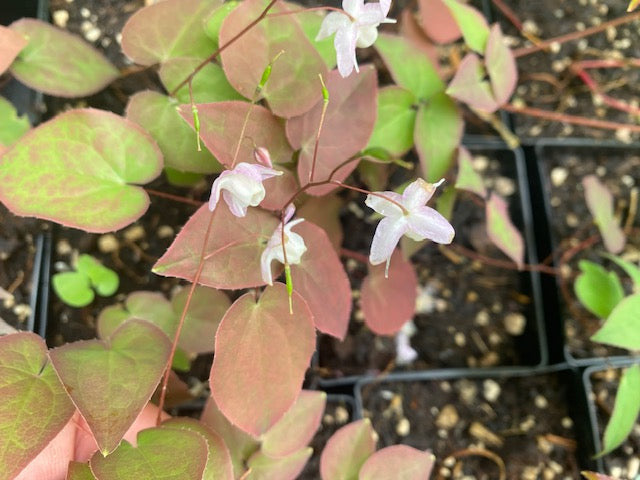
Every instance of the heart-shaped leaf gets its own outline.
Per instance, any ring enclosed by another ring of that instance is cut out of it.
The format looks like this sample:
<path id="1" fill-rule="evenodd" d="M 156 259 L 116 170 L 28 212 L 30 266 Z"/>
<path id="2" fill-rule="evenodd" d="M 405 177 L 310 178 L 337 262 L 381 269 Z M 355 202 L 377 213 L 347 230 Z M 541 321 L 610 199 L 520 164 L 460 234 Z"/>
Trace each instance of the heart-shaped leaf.
<path id="1" fill-rule="evenodd" d="M 625 236 L 615 216 L 613 197 L 609 189 L 602 183 L 598 179 L 595 175 L 588 175 L 582 180 L 587 206 L 593 217 L 603 239 L 605 246 L 609 252 L 616 254 L 621 252 L 625 246 L 626 240 Z"/>
<path id="2" fill-rule="evenodd" d="M 209 15 L 205 17 L 203 25 L 207 36 L 214 41 L 217 50 L 219 43 L 219 34 L 223 23 L 226 18 L 241 2 L 234 0 L 230 0 L 225 2 L 217 8 L 212 11 Z"/>
<path id="3" fill-rule="evenodd" d="M 291 409 L 269 430 L 262 437 L 261 453 L 272 458 L 280 458 L 289 456 L 300 450 L 310 442 L 318 428 L 324 412 L 326 403 L 326 393 L 314 391 L 302 390 Z"/>
<path id="4" fill-rule="evenodd" d="M 313 315 L 313 319 L 316 329 L 343 340 L 347 330 L 352 304 L 351 290 L 348 278 L 340 260 L 329 239 L 323 230 L 310 222 L 305 221 L 296 227 L 296 232 L 304 238 L 307 249 L 299 264 L 291 266 L 291 273 L 294 291 L 298 292 L 304 299 Z"/>
<path id="5" fill-rule="evenodd" d="M 160 292 L 154 292 L 138 291 L 130 294 L 127 298 L 124 305 L 112 305 L 101 311 L 97 321 L 97 327 L 99 338 L 106 339 L 112 335 L 125 321 L 133 319 L 142 319 L 154 324 L 158 327 L 171 339 L 175 333 L 176 322 L 174 312 L 169 301 Z"/>
<path id="6" fill-rule="evenodd" d="M 478 195 L 484 199 L 486 195 L 486 190 L 481 176 L 474 170 L 471 153 L 466 148 L 461 146 L 458 150 L 458 171 L 456 179 L 455 188 L 469 191 Z"/>
<path id="7" fill-rule="evenodd" d="M 229 421 L 222 413 L 217 406 L 213 397 L 209 397 L 205 405 L 200 421 L 220 436 L 229 450 L 236 478 L 240 477 L 245 471 L 245 461 L 261 446 L 256 440 L 248 434 L 229 422 Z"/>
<path id="8" fill-rule="evenodd" d="M 390 71 L 395 82 L 415 95 L 418 99 L 427 100 L 437 93 L 444 91 L 445 85 L 440 78 L 437 71 L 429 59 L 416 47 L 407 40 L 401 37 L 387 34 L 380 34 L 374 46 L 381 56 L 385 64 Z"/>
<path id="9" fill-rule="evenodd" d="M 125 441 L 112 453 L 104 458 L 98 451 L 90 460 L 91 470 L 99 480 L 163 479 L 180 480 L 202 479 L 208 455 L 208 448 L 206 440 L 201 434 L 186 430 L 160 427 L 143 430 L 137 434 L 137 448 Z"/>
<path id="10" fill-rule="evenodd" d="M 632 430 L 640 412 L 640 365 L 636 364 L 628 368 L 622 375 L 616 397 L 613 411 L 605 430 L 603 442 L 603 451 L 598 455 L 605 455 L 615 449 L 624 442 Z"/>
<path id="11" fill-rule="evenodd" d="M 197 138 L 195 133 L 184 121 L 178 112 L 179 104 L 174 100 L 157 92 L 149 91 L 137 92 L 130 98 L 126 111 L 126 117 L 144 128 L 157 142 L 164 156 L 165 166 L 181 171 L 201 173 L 212 173 L 221 171 L 221 166 L 212 154 L 205 148 L 197 152 Z"/>
<path id="12" fill-rule="evenodd" d="M 287 4 L 287 8 L 291 11 L 299 10 L 300 12 L 292 16 L 300 25 L 305 35 L 309 41 L 314 47 L 325 63 L 328 69 L 333 69 L 336 65 L 336 56 L 333 38 L 329 37 L 318 41 L 316 39 L 318 33 L 325 15 L 323 12 L 300 9 L 300 6 L 295 4 Z"/>
<path id="13" fill-rule="evenodd" d="M 229 81 L 240 94 L 247 98 L 253 98 L 255 90 L 259 86 L 263 73 L 269 64 L 279 55 L 273 66 L 270 76 L 261 93 L 268 103 L 272 112 L 279 116 L 287 118 L 302 114 L 310 109 L 321 97 L 321 86 L 317 75 L 327 76 L 327 69 L 323 60 L 307 39 L 299 24 L 289 15 L 279 15 L 264 19 L 221 53 L 223 67 Z M 267 0 L 246 0 L 230 13 L 223 23 L 220 33 L 220 44 L 225 44 L 245 28 L 250 20 L 257 18 L 267 5 Z M 288 10 L 285 5 L 276 4 L 269 13 L 281 13 Z"/>
<path id="14" fill-rule="evenodd" d="M 590 339 L 594 341 L 632 350 L 640 350 L 640 294 L 635 294 L 625 298 L 617 304 L 603 325 Z"/>
<path id="15" fill-rule="evenodd" d="M 424 177 L 429 182 L 434 183 L 443 178 L 451 166 L 456 149 L 460 143 L 464 124 L 461 114 L 453 100 L 444 93 L 436 93 L 427 103 L 418 109 L 414 134 L 414 140 L 419 156 Z"/>
<path id="16" fill-rule="evenodd" d="M 233 468 L 229 451 L 222 438 L 202 423 L 192 418 L 180 417 L 170 419 L 162 424 L 162 428 L 170 428 L 191 431 L 200 434 L 207 441 L 209 453 L 202 480 L 234 480 Z"/>
<path id="17" fill-rule="evenodd" d="M 234 303 L 223 318 L 216 336 L 215 355 L 210 376 L 211 393 L 220 409 L 229 420 L 243 430 L 255 436 L 265 433 L 290 409 L 300 392 L 304 375 L 315 347 L 315 333 L 312 314 L 301 296 L 294 291 L 292 299 L 294 314 L 289 314 L 289 301 L 285 285 L 277 283 L 265 289 L 257 302 L 253 294 L 245 294 Z"/>
<path id="18" fill-rule="evenodd" d="M 29 121 L 26 115 L 19 117 L 13 105 L 4 98 L 0 97 L 0 124 L 2 125 L 2 129 L 0 129 L 0 146 L 8 147 L 16 141 L 30 129 Z"/>
<path id="19" fill-rule="evenodd" d="M 485 56 L 485 63 L 491 82 L 494 97 L 499 106 L 506 103 L 515 89 L 517 82 L 517 69 L 514 57 L 511 51 L 505 44 L 505 40 L 498 23 L 495 23 L 491 28 L 490 34 L 488 38 Z"/>
<path id="20" fill-rule="evenodd" d="M 453 42 L 459 38 L 462 34 L 452 14 L 442 0 L 421 0 L 418 2 L 420 12 L 421 24 L 424 31 L 430 39 L 437 43 L 444 44 Z"/>
<path id="21" fill-rule="evenodd" d="M 369 266 L 369 273 L 363 282 L 361 292 L 361 302 L 366 324 L 373 332 L 379 335 L 393 335 L 399 331 L 402 326 L 414 316 L 418 282 L 416 273 L 411 263 L 404 259 L 400 250 L 396 250 L 392 256 L 387 279 L 385 276 L 385 265 Z"/>
<path id="22" fill-rule="evenodd" d="M 147 210 L 149 198 L 142 188 L 132 185 L 149 182 L 158 176 L 162 167 L 162 156 L 152 137 L 135 124 L 109 112 L 91 109 L 69 110 L 23 136 L 0 160 L 0 199 L 16 215 L 39 217 L 91 232 L 106 232 L 122 228 L 139 218 Z"/>
<path id="23" fill-rule="evenodd" d="M 203 18 L 220 4 L 219 0 L 167 0 L 162 2 L 152 4 L 140 10 L 130 17 L 122 31 L 122 39 L 121 43 L 123 52 L 136 63 L 143 65 L 151 65 L 164 62 L 170 59 L 180 57 L 193 57 L 204 59 L 214 52 L 216 45 L 205 33 L 203 25 Z M 184 71 L 185 79 L 192 71 Z"/>
<path id="24" fill-rule="evenodd" d="M 579 264 L 581 272 L 576 279 L 574 286 L 575 293 L 582 304 L 592 313 L 603 319 L 607 318 L 615 307 L 624 297 L 624 290 L 618 276 L 615 272 L 609 272 L 601 266 L 597 264 L 583 259 Z"/>
<path id="25" fill-rule="evenodd" d="M 326 180 L 335 168 L 366 147 L 376 122 L 377 98 L 377 77 L 373 66 L 363 66 L 358 75 L 352 75 L 343 79 L 337 70 L 331 71 L 326 79 L 326 85 L 329 92 L 329 102 L 324 121 L 320 143 L 318 149 L 315 171 L 313 181 Z M 294 148 L 301 149 L 298 166 L 298 176 L 302 186 L 309 181 L 313 160 L 316 138 L 322 111 L 322 101 L 309 111 L 303 115 L 288 120 L 286 126 L 287 137 Z M 357 161 L 353 161 L 338 170 L 332 179 L 342 181 L 357 167 Z M 313 195 L 324 195 L 334 189 L 334 186 L 320 186 L 306 191 Z"/>
<path id="26" fill-rule="evenodd" d="M 29 43 L 11 64 L 10 71 L 18 80 L 32 88 L 57 97 L 82 97 L 98 92 L 118 77 L 119 72 L 100 52 L 80 38 L 40 20 L 25 18 L 13 23 L 10 28 L 21 35 L 29 38 Z"/>
<path id="27" fill-rule="evenodd" d="M 74 403 L 85 419 L 95 438 L 101 452 L 106 455 L 115 450 L 122 438 L 149 400 L 155 389 L 166 366 L 171 346 L 165 334 L 152 324 L 141 320 L 132 320 L 121 326 L 105 341 L 93 340 L 76 342 L 59 347 L 50 351 L 50 357 L 54 367 Z"/>
<path id="28" fill-rule="evenodd" d="M 75 410 L 64 389 L 47 358 L 47 349 L 43 339 L 32 333 L 23 332 L 0 337 L 0 432 L 0 478 L 14 478 L 59 432 L 68 422 Z"/>
<path id="29" fill-rule="evenodd" d="M 194 103 L 206 103 L 230 100 L 242 100 L 242 96 L 234 90 L 227 80 L 223 70 L 219 65 L 210 62 L 193 77 L 191 91 L 192 89 Z M 183 81 L 188 73 L 194 71 L 201 62 L 199 58 L 176 58 L 163 63 L 159 72 L 160 78 L 167 91 L 171 92 Z M 188 84 L 176 91 L 175 97 L 180 103 L 187 104 L 191 102 Z"/>
<path id="30" fill-rule="evenodd" d="M 28 43 L 28 38 L 21 34 L 7 27 L 0 25 L 0 75 L 4 73 L 9 67 L 21 50 L 25 48 Z"/>
<path id="31" fill-rule="evenodd" d="M 248 465 L 250 472 L 246 477 L 247 480 L 295 480 L 302 471 L 313 452 L 312 448 L 306 447 L 286 457 L 278 458 L 272 458 L 268 456 L 261 451 L 256 452 L 248 461 Z"/>
<path id="32" fill-rule="evenodd" d="M 297 209 L 297 216 L 306 220 L 322 228 L 329 238 L 336 252 L 340 251 L 344 235 L 340 218 L 340 212 L 344 206 L 344 202 L 338 195 L 331 195 L 323 197 L 309 197 L 301 207 Z"/>
<path id="33" fill-rule="evenodd" d="M 480 60 L 476 54 L 472 53 L 468 53 L 459 65 L 455 74 L 446 91 L 447 94 L 465 103 L 474 108 L 487 112 L 493 112 L 498 108 L 498 104 L 494 98 L 489 82 L 484 80 L 485 74 L 484 68 Z"/>
<path id="34" fill-rule="evenodd" d="M 117 291 L 119 284 L 119 278 L 116 272 L 106 267 L 93 257 L 87 254 L 83 254 L 78 257 L 75 267 L 78 272 L 88 277 L 98 294 L 102 296 L 111 296 Z"/>
<path id="35" fill-rule="evenodd" d="M 370 419 L 365 419 L 353 422 L 339 429 L 327 442 L 320 459 L 320 471 L 322 480 L 344 480 L 357 479 L 360 469 L 364 463 L 375 451 L 377 436 L 371 425 Z"/>
<path id="36" fill-rule="evenodd" d="M 52 276 L 52 286 L 57 296 L 65 303 L 70 306 L 77 308 L 87 306 L 94 300 L 95 296 L 94 292 L 91 288 L 90 279 L 85 275 L 78 272 L 60 272 Z"/>
<path id="37" fill-rule="evenodd" d="M 291 162 L 293 152 L 286 138 L 282 122 L 264 107 L 240 101 L 229 101 L 197 105 L 200 124 L 200 135 L 203 142 L 222 164 L 231 167 L 238 142 L 240 141 L 240 146 L 236 163 L 241 162 L 255 163 L 253 153 L 254 146 L 267 148 L 274 164 L 279 164 Z M 193 115 L 190 107 L 186 105 L 179 110 L 182 117 L 193 127 Z M 246 124 L 244 138 L 240 139 L 242 127 L 248 114 L 248 120 Z"/>
<path id="38" fill-rule="evenodd" d="M 484 54 L 490 32 L 489 27 L 483 15 L 476 9 L 457 0 L 443 0 L 446 5 L 452 14 L 458 26 L 462 32 L 466 45 L 473 50 L 480 54 Z"/>
<path id="39" fill-rule="evenodd" d="M 261 274 L 260 261 L 261 255 L 279 220 L 270 214 L 257 208 L 249 208 L 246 216 L 241 218 L 233 216 L 225 204 L 221 202 L 212 214 L 207 205 L 203 205 L 188 221 L 167 251 L 153 267 L 153 271 L 159 275 L 176 277 L 191 281 L 197 272 L 204 237 L 211 215 L 215 216 L 205 252 L 205 263 L 199 283 L 206 286 L 223 289 L 232 289 L 249 288 L 264 285 Z"/>
<path id="40" fill-rule="evenodd" d="M 379 90 L 378 98 L 377 119 L 373 132 L 366 148 L 378 147 L 383 148 L 392 155 L 401 156 L 413 146 L 413 135 L 416 113 L 414 106 L 417 102 L 416 97 L 410 92 L 400 87 L 390 86 Z"/>
<path id="41" fill-rule="evenodd" d="M 492 242 L 503 252 L 513 260 L 519 268 L 523 266 L 525 249 L 522 236 L 518 230 L 513 224 L 510 218 L 506 201 L 496 193 L 492 193 L 485 206 L 487 229 L 487 233 Z"/>
<path id="42" fill-rule="evenodd" d="M 395 445 L 379 450 L 369 457 L 360 470 L 358 480 L 421 480 L 428 479 L 434 465 L 435 457 L 431 453 L 418 450 L 412 447 L 405 445 Z"/>

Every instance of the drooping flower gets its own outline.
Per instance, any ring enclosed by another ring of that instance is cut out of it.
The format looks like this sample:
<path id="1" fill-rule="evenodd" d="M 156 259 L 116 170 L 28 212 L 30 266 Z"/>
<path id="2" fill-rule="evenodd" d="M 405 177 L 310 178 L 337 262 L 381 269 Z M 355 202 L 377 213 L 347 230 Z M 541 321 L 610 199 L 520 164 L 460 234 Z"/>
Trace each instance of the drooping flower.
<path id="1" fill-rule="evenodd" d="M 348 77 L 354 69 L 359 72 L 356 56 L 356 47 L 365 48 L 373 45 L 378 36 L 377 27 L 382 23 L 395 23 L 395 20 L 386 18 L 390 8 L 391 0 L 382 0 L 378 3 L 369 3 L 365 5 L 363 0 L 343 0 L 342 6 L 345 13 L 337 12 L 330 12 L 323 21 L 316 40 L 321 40 L 330 36 L 335 33 L 334 45 L 336 50 L 338 70 L 342 77 Z"/>
<path id="2" fill-rule="evenodd" d="M 209 203 L 209 210 L 213 211 L 219 201 L 221 193 L 232 214 L 238 217 L 245 217 L 248 206 L 256 206 L 260 204 L 264 198 L 266 193 L 262 182 L 266 179 L 284 174 L 283 172 L 257 164 L 252 164 L 241 162 L 232 170 L 227 170 L 221 173 L 213 183 Z"/>
<path id="3" fill-rule="evenodd" d="M 381 220 L 376 229 L 372 243 L 369 260 L 373 266 L 387 261 L 385 276 L 387 275 L 390 259 L 397 244 L 403 235 L 417 241 L 427 239 L 443 244 L 449 244 L 453 239 L 455 232 L 450 223 L 437 211 L 425 205 L 443 180 L 435 184 L 431 184 L 419 178 L 406 187 L 402 195 L 392 191 L 378 192 L 368 195 L 365 203 L 371 208 L 385 217 Z M 390 201 L 381 196 L 387 197 Z"/>
<path id="4" fill-rule="evenodd" d="M 291 231 L 291 228 L 305 220 L 300 218 L 290 222 L 295 210 L 294 205 L 289 205 L 285 211 L 284 226 L 284 236 L 287 264 L 299 264 L 302 256 L 307 250 L 304 240 L 299 234 Z M 272 285 L 273 283 L 271 268 L 271 264 L 274 259 L 284 264 L 285 262 L 282 244 L 283 234 L 281 222 L 278 226 L 270 238 L 266 247 L 261 256 L 261 269 L 262 277 L 265 283 Z"/>

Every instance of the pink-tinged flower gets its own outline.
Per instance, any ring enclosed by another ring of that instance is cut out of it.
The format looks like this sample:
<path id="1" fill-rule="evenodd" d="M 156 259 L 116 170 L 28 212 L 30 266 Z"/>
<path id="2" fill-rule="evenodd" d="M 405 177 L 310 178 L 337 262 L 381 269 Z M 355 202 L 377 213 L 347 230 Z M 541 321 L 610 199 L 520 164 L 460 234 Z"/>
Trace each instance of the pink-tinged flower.
<path id="1" fill-rule="evenodd" d="M 264 198 L 266 193 L 262 182 L 266 179 L 284 174 L 283 172 L 257 164 L 251 164 L 243 162 L 237 165 L 233 170 L 227 170 L 221 173 L 213 183 L 209 203 L 209 210 L 214 211 L 222 193 L 222 195 L 232 214 L 238 217 L 245 217 L 248 206 L 257 206 Z"/>
<path id="2" fill-rule="evenodd" d="M 380 221 L 373 238 L 369 260 L 373 266 L 387 261 L 385 276 L 387 274 L 390 259 L 395 248 L 401 237 L 405 235 L 416 241 L 429 239 L 437 243 L 448 244 L 453 240 L 455 232 L 450 223 L 437 211 L 425 205 L 443 180 L 435 184 L 431 184 L 421 179 L 418 179 L 406 187 L 402 195 L 389 191 L 373 193 L 386 196 L 391 201 L 376 195 L 369 194 L 365 203 L 371 208 L 385 217 Z"/>
<path id="3" fill-rule="evenodd" d="M 378 36 L 377 27 L 382 23 L 395 23 L 395 20 L 386 18 L 390 8 L 391 0 L 383 0 L 378 3 L 369 3 L 365 5 L 363 0 L 343 0 L 342 6 L 345 13 L 332 11 L 328 14 L 323 21 L 316 40 L 321 40 L 330 36 L 335 33 L 334 45 L 336 50 L 338 70 L 342 77 L 350 76 L 354 68 L 359 72 L 356 56 L 356 47 L 365 48 L 373 45 Z"/>
<path id="4" fill-rule="evenodd" d="M 305 220 L 301 218 L 289 222 L 295 211 L 295 207 L 290 204 L 285 213 L 284 224 L 284 235 L 286 254 L 288 264 L 299 264 L 302 256 L 307 250 L 304 240 L 299 234 L 291 231 L 291 228 Z M 282 228 L 282 223 L 280 223 L 269 240 L 267 245 L 261 256 L 261 269 L 262 277 L 265 283 L 272 285 L 273 283 L 271 268 L 271 264 L 274 259 L 284 264 L 285 262 L 282 244 L 283 235 Z"/>

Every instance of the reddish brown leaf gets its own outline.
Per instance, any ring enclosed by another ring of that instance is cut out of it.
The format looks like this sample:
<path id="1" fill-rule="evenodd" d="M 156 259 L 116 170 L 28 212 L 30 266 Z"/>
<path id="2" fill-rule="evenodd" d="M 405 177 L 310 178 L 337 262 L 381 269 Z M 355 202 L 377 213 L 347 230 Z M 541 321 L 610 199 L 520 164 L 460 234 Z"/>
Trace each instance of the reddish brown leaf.
<path id="1" fill-rule="evenodd" d="M 317 197 L 310 197 L 297 211 L 297 216 L 321 227 L 328 236 L 335 250 L 339 253 L 343 238 L 343 231 L 339 216 L 340 211 L 344 205 L 343 200 L 335 194 L 321 198 Z"/>
<path id="2" fill-rule="evenodd" d="M 257 302 L 253 293 L 245 294 L 233 304 L 221 322 L 216 338 L 215 355 L 210 376 L 211 393 L 223 414 L 233 423 L 251 435 L 258 436 L 269 430 L 292 406 L 300 392 L 304 375 L 315 347 L 315 333 L 312 314 L 303 299 L 297 292 L 293 292 L 293 314 L 289 314 L 289 302 L 285 285 L 276 282 L 273 286 L 266 288 Z"/>
<path id="3" fill-rule="evenodd" d="M 507 102 L 511 96 L 516 86 L 518 77 L 516 63 L 513 55 L 510 49 L 505 45 L 504 38 L 498 22 L 491 27 L 490 34 L 488 38 L 485 56 L 485 63 L 491 82 L 494 98 L 499 106 Z"/>
<path id="4" fill-rule="evenodd" d="M 15 31 L 3 26 L 0 26 L 0 75 L 6 71 L 21 50 L 27 45 L 28 41 L 26 37 Z"/>
<path id="5" fill-rule="evenodd" d="M 615 215 L 613 194 L 595 175 L 589 175 L 583 178 L 582 183 L 585 193 L 585 199 L 589 210 L 602 236 L 606 249 L 612 253 L 620 253 L 623 249 L 626 242 L 626 238 L 624 232 L 621 228 L 618 220 Z"/>
<path id="6" fill-rule="evenodd" d="M 493 112 L 498 108 L 498 104 L 494 98 L 489 82 L 484 80 L 485 72 L 478 56 L 473 53 L 468 53 L 464 58 L 458 67 L 454 77 L 447 88 L 446 93 L 476 109 L 488 112 Z"/>
<path id="7" fill-rule="evenodd" d="M 437 43 L 443 44 L 452 42 L 460 38 L 462 34 L 452 14 L 442 0 L 419 0 L 419 7 L 422 27 L 428 36 Z"/>
<path id="8" fill-rule="evenodd" d="M 359 473 L 359 480 L 424 480 L 429 478 L 434 464 L 435 457 L 429 452 L 421 451 L 406 445 L 395 445 L 380 450 L 369 457 L 362 467 Z"/>
<path id="9" fill-rule="evenodd" d="M 369 273 L 363 282 L 361 294 L 361 302 L 366 324 L 373 332 L 379 335 L 394 335 L 405 323 L 414 317 L 418 280 L 414 269 L 410 262 L 405 260 L 400 250 L 396 250 L 392 256 L 389 269 L 388 278 L 385 278 L 385 265 L 370 266 Z"/>
<path id="10" fill-rule="evenodd" d="M 277 226 L 278 219 L 270 214 L 257 208 L 249 208 L 246 216 L 241 218 L 233 216 L 225 203 L 221 202 L 212 214 L 205 203 L 188 221 L 167 251 L 153 267 L 153 271 L 160 275 L 177 277 L 191 281 L 197 272 L 204 237 L 211 215 L 215 216 L 205 253 L 205 264 L 199 283 L 206 286 L 223 289 L 232 289 L 249 288 L 264 285 L 261 274 L 260 259 L 266 244 Z"/>
<path id="11" fill-rule="evenodd" d="M 329 239 L 323 230 L 310 222 L 305 221 L 296 227 L 296 232 L 304 238 L 308 250 L 303 256 L 300 264 L 291 266 L 291 272 L 294 290 L 303 297 L 312 313 L 315 325 L 318 330 L 343 340 L 346 333 L 352 305 L 350 284 L 341 262 Z"/>
<path id="12" fill-rule="evenodd" d="M 314 177 L 314 181 L 327 180 L 332 170 L 367 146 L 368 141 L 373 131 L 377 114 L 377 79 L 374 67 L 369 65 L 361 68 L 359 74 L 344 78 L 335 70 L 329 73 L 326 82 L 329 93 L 329 101 L 319 145 Z M 286 126 L 287 137 L 294 148 L 301 150 L 299 159 L 298 170 L 299 181 L 303 185 L 309 181 L 313 158 L 314 147 L 322 109 L 322 102 L 318 102 L 313 108 L 305 114 L 288 120 Z M 333 178 L 342 182 L 358 165 L 356 160 L 341 168 Z M 330 186 L 314 187 L 306 192 L 314 195 L 324 195 L 336 187 Z"/>

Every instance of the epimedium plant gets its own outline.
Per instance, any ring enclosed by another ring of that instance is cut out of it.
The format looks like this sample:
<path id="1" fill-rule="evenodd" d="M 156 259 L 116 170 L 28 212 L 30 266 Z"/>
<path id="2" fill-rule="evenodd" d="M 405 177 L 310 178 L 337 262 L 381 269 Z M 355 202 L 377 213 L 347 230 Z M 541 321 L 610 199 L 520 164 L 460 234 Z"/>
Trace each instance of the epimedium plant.
<path id="1" fill-rule="evenodd" d="M 456 188 L 449 186 L 449 213 L 457 190 L 467 190 L 485 200 L 488 236 L 520 267 L 524 261 L 523 241 L 508 217 L 506 201 L 485 189 L 460 141 L 463 125 L 458 101 L 487 117 L 508 99 L 516 83 L 515 65 L 498 26 L 489 27 L 477 10 L 454 0 L 434 1 L 432 6 L 448 18 L 451 42 L 462 36 L 468 51 L 448 84 L 440 66 L 406 37 L 376 32 L 387 19 L 390 4 L 345 0 L 342 8 L 307 9 L 280 1 L 165 0 L 134 13 L 122 31 L 122 50 L 140 67 L 156 66 L 164 91 L 142 91 L 129 98 L 125 117 L 96 109 L 73 109 L 31 130 L 3 100 L 0 112 L 9 124 L 0 138 L 0 199 L 15 214 L 42 218 L 90 232 L 109 232 L 129 225 L 145 213 L 150 200 L 144 185 L 165 173 L 216 174 L 209 202 L 199 207 L 152 269 L 156 274 L 184 279 L 191 284 L 167 300 L 156 292 L 132 292 L 123 304 L 104 309 L 98 321 L 99 339 L 72 343 L 47 351 L 44 342 L 32 334 L 20 333 L 0 338 L 2 445 L 0 477 L 15 477 L 63 428 L 78 410 L 99 449 L 92 457 L 71 465 L 68 478 L 132 478 L 133 472 L 173 472 L 177 478 L 296 478 L 312 452 L 306 446 L 317 428 L 324 406 L 325 394 L 300 390 L 315 346 L 316 330 L 343 340 L 351 312 L 351 288 L 339 255 L 342 233 L 336 218 L 342 202 L 336 192 L 347 188 L 366 195 L 366 204 L 382 217 L 371 243 L 370 272 L 363 284 L 362 301 L 366 324 L 376 333 L 393 336 L 413 314 L 417 274 L 396 247 L 403 236 L 418 241 L 452 242 L 455 232 L 444 215 L 426 205 L 457 162 Z M 0 30 L 0 67 L 34 89 L 60 97 L 79 97 L 100 91 L 120 74 L 101 54 L 77 38 L 36 20 L 24 19 Z M 368 421 L 360 421 L 337 432 L 322 454 L 322 478 L 427 478 L 433 462 L 431 455 L 402 445 L 375 451 L 375 435 Z M 211 394 L 200 421 L 178 418 L 162 421 L 173 369 L 184 370 L 195 355 L 215 351 L 209 382 Z M 391 192 L 383 181 L 367 189 L 347 181 L 356 169 L 407 167 L 400 157 L 415 145 L 420 161 L 420 175 Z M 135 446 L 121 439 L 159 386 L 157 426 L 140 432 Z M 379 89 L 375 67 L 357 64 L 355 48 L 374 45 L 397 84 Z M 101 292 L 105 270 L 91 258 L 81 257 L 73 281 Z M 244 291 L 233 303 L 223 290 Z M 32 414 L 15 417 L 16 407 Z M 190 459 L 178 467 L 174 458 Z"/>

